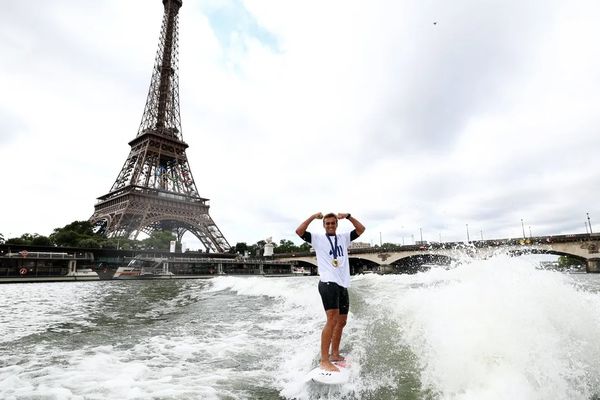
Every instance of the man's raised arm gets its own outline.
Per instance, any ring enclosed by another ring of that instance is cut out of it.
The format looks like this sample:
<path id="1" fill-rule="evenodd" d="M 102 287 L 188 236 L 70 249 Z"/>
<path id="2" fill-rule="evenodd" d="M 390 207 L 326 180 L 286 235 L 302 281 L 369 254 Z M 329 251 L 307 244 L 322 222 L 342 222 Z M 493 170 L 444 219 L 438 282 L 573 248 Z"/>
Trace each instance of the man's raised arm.
<path id="1" fill-rule="evenodd" d="M 315 219 L 322 219 L 324 215 L 320 212 L 319 212 L 312 215 L 299 226 L 296 230 L 296 234 L 301 237 L 303 236 L 311 222 Z"/>
<path id="2" fill-rule="evenodd" d="M 349 220 L 353 225 L 355 229 L 358 236 L 362 235 L 366 229 L 363 224 L 359 222 L 356 218 L 352 217 L 350 213 L 339 213 L 338 215 L 338 219 L 345 218 Z"/>

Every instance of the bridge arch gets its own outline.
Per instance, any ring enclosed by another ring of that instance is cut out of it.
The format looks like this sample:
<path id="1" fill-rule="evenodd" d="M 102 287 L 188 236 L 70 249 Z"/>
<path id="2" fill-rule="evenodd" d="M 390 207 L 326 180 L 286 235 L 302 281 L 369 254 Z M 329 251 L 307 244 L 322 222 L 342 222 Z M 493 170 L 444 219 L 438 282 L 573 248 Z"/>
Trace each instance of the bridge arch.
<path id="1" fill-rule="evenodd" d="M 518 257 L 531 255 L 544 254 L 560 256 L 566 256 L 579 261 L 582 266 L 588 264 L 589 259 L 584 257 L 579 254 L 575 254 L 571 252 L 560 251 L 543 249 L 531 249 L 527 251 L 523 251 L 518 249 L 512 249 L 506 252 L 512 257 Z"/>
<path id="2" fill-rule="evenodd" d="M 362 257 L 358 256 L 350 255 L 349 258 L 350 268 L 351 274 L 358 274 L 363 273 L 369 271 L 376 271 L 380 264 L 376 262 L 367 258 Z"/>
<path id="3" fill-rule="evenodd" d="M 398 258 L 387 266 L 383 266 L 383 272 L 410 273 L 415 273 L 427 270 L 429 270 L 432 266 L 447 267 L 458 260 L 445 254 L 414 254 L 402 258 Z M 389 266 L 391 268 L 385 268 Z"/>

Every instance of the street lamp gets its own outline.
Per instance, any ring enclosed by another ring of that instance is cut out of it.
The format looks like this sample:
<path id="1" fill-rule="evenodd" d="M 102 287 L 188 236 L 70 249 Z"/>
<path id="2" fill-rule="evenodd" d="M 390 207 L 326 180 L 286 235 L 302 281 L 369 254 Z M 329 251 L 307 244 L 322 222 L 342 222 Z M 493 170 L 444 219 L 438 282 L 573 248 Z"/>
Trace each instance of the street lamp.
<path id="1" fill-rule="evenodd" d="M 468 244 L 470 242 L 469 231 L 468 224 L 466 224 L 467 241 Z"/>
<path id="2" fill-rule="evenodd" d="M 589 227 L 590 235 L 592 232 L 592 228 L 590 219 L 589 214 L 590 213 L 586 213 Z"/>
<path id="3" fill-rule="evenodd" d="M 526 236 L 525 232 L 523 219 L 521 219 L 521 223 L 522 227 L 523 238 L 526 238 Z"/>

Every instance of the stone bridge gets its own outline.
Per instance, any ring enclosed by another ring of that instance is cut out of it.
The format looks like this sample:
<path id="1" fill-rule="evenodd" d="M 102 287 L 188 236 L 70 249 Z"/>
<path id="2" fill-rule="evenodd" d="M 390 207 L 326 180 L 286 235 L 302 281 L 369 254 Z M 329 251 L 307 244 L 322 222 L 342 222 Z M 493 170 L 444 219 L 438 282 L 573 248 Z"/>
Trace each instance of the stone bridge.
<path id="1" fill-rule="evenodd" d="M 386 248 L 349 249 L 351 273 L 359 273 L 364 271 L 377 269 L 383 272 L 397 270 L 416 270 L 424 264 L 448 265 L 453 261 L 460 261 L 466 258 L 484 259 L 500 253 L 507 253 L 512 255 L 535 254 L 549 254 L 570 256 L 583 261 L 586 265 L 586 272 L 600 272 L 600 234 L 573 234 L 526 238 L 474 241 L 467 243 L 459 242 L 431 243 L 419 245 L 397 246 Z M 311 252 L 306 253 L 282 254 L 275 256 L 279 261 L 294 261 L 316 273 L 316 256 Z"/>

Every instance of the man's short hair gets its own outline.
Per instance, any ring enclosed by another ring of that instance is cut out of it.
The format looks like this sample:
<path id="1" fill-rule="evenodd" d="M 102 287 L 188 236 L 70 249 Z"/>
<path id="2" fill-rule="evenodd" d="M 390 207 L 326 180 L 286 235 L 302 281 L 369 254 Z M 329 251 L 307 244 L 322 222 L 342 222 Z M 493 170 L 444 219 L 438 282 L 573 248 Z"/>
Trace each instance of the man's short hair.
<path id="1" fill-rule="evenodd" d="M 330 213 L 326 214 L 323 218 L 323 220 L 327 219 L 328 218 L 335 218 L 337 221 L 337 215 L 334 213 Z"/>

